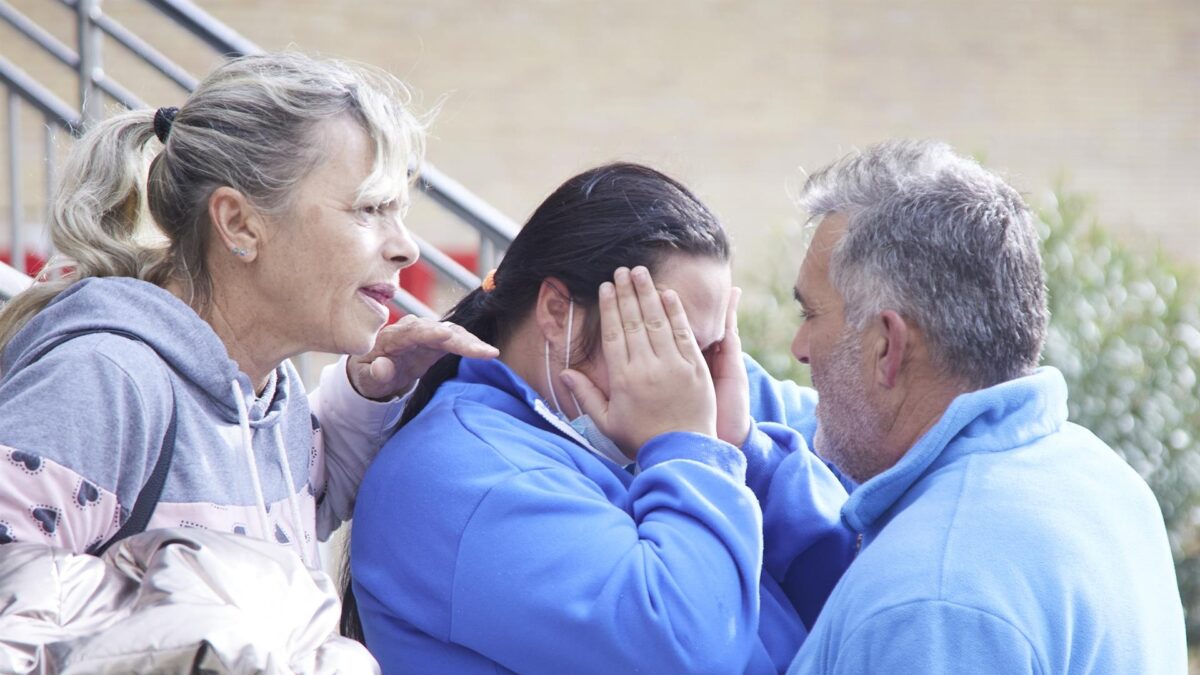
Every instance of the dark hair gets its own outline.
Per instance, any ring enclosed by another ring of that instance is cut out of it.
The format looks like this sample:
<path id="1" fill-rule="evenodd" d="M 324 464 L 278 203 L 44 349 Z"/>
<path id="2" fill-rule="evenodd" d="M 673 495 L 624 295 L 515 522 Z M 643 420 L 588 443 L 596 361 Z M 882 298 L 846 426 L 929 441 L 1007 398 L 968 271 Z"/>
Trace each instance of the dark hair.
<path id="1" fill-rule="evenodd" d="M 680 253 L 724 261 L 730 260 L 731 243 L 716 217 L 684 186 L 664 174 L 644 166 L 628 163 L 614 163 L 589 170 L 564 182 L 534 212 L 506 252 L 494 275 L 493 290 L 474 289 L 458 302 L 445 317 L 488 343 L 501 345 L 533 309 L 543 280 L 554 277 L 565 284 L 575 303 L 590 307 L 597 303 L 599 285 L 610 280 L 618 267 L 646 266 L 653 273 L 667 254 Z M 457 375 L 460 356 L 447 355 L 434 364 L 421 378 L 404 411 L 399 426 L 403 427 L 425 408 L 441 384 Z M 352 591 L 348 548 L 343 567 L 344 590 L 341 629 L 344 636 L 363 641 L 362 628 Z M 585 359 L 593 349 L 598 331 L 597 313 L 589 312 L 580 353 Z"/>

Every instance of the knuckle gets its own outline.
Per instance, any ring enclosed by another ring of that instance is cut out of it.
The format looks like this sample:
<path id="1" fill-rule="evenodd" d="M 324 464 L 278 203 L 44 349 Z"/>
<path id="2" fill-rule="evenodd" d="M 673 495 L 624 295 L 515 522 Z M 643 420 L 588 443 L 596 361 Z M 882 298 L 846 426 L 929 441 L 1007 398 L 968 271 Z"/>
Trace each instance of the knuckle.
<path id="1" fill-rule="evenodd" d="M 661 330 L 667 327 L 667 322 L 663 319 L 654 318 L 647 320 L 645 324 L 647 329 L 657 331 Z"/>
<path id="2" fill-rule="evenodd" d="M 635 321 L 623 321 L 623 327 L 626 333 L 636 333 L 642 329 L 642 323 Z"/>

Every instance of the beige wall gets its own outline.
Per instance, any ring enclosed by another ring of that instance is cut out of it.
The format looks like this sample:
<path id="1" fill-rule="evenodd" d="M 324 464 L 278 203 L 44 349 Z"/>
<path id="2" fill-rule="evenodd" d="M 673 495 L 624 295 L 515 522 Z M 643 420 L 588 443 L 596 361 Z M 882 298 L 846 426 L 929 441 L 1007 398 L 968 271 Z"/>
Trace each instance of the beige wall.
<path id="1" fill-rule="evenodd" d="M 855 147 L 891 136 L 938 136 L 1004 170 L 1018 187 L 1038 197 L 1062 175 L 1071 186 L 1095 196 L 1099 217 L 1140 245 L 1160 241 L 1184 258 L 1200 262 L 1200 6 L 1195 0 L 930 0 L 898 3 L 887 0 L 722 2 L 677 0 L 493 2 L 482 0 L 363 1 L 197 0 L 200 5 L 266 48 L 288 47 L 367 61 L 391 69 L 420 90 L 425 105 L 443 102 L 430 147 L 430 160 L 519 221 L 558 183 L 576 171 L 610 159 L 637 159 L 664 168 L 695 188 L 726 220 L 740 243 L 742 264 L 762 258 L 779 229 L 797 221 L 786 190 L 801 181 L 801 168 L 813 168 Z M 106 9 L 200 70 L 213 61 L 170 27 L 151 19 L 139 0 L 104 0 Z M 14 0 L 14 6 L 50 21 L 69 40 L 69 15 L 51 0 Z M 424 206 L 411 214 L 413 227 L 436 241 L 462 241 Z M 51 72 L 8 32 L 0 31 L 0 52 L 38 72 Z M 138 86 L 155 105 L 178 100 L 169 86 Z M 58 88 L 69 96 L 70 81 L 59 75 Z"/>

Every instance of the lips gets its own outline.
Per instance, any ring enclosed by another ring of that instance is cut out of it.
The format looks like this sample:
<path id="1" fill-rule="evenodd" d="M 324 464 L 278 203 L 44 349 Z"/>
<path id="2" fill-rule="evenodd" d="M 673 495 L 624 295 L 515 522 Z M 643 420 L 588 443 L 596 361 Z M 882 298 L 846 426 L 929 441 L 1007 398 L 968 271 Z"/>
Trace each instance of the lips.
<path id="1" fill-rule="evenodd" d="M 398 290 L 394 284 L 384 283 L 362 287 L 358 289 L 359 294 L 369 301 L 382 316 L 386 319 L 388 312 L 388 303 Z"/>

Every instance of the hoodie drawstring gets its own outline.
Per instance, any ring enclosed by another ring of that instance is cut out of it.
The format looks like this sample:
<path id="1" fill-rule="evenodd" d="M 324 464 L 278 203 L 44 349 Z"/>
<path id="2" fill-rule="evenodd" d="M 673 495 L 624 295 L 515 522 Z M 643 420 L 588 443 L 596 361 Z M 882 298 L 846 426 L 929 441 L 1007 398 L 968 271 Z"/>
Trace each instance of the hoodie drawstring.
<path id="1" fill-rule="evenodd" d="M 293 537 L 296 541 L 297 549 L 301 559 L 307 567 L 313 567 L 306 554 L 303 540 L 304 528 L 297 494 L 292 488 L 292 475 L 283 440 L 280 425 L 276 424 L 273 429 L 277 453 L 285 475 L 285 485 L 287 486 L 288 500 L 294 524 Z"/>
<path id="2" fill-rule="evenodd" d="M 254 455 L 248 412 L 244 399 L 244 395 L 236 380 L 231 381 L 237 408 L 241 433 L 243 451 L 249 468 L 256 498 L 263 538 L 269 541 L 273 538 L 274 533 L 271 528 L 256 461 Z M 304 530 L 298 498 L 293 488 L 291 471 L 279 424 L 273 427 L 275 445 L 284 476 L 284 484 L 287 492 L 291 515 L 294 524 L 292 536 L 302 562 L 308 567 L 313 567 L 306 553 L 302 538 Z"/>
<path id="3" fill-rule="evenodd" d="M 248 412 L 244 399 L 244 395 L 237 381 L 233 380 L 231 384 L 234 394 L 240 426 L 243 452 L 248 464 L 257 503 L 260 526 L 264 539 L 270 540 L 273 534 L 268 517 L 257 466 L 253 451 Z"/>

